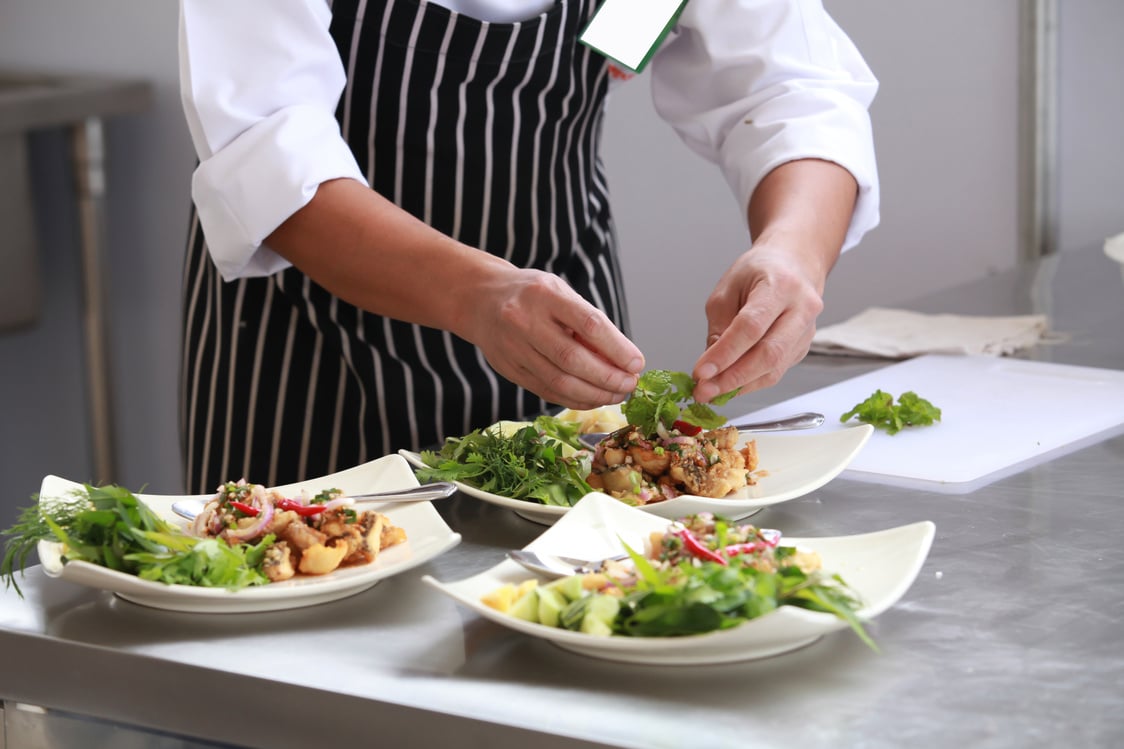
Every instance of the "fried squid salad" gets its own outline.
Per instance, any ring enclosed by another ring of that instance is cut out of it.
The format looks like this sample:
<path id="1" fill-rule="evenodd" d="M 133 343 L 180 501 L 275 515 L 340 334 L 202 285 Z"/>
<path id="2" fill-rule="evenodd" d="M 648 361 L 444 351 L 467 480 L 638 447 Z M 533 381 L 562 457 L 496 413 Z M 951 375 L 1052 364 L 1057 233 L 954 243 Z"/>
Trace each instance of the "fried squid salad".
<path id="1" fill-rule="evenodd" d="M 240 481 L 223 483 L 216 495 L 195 518 L 190 531 L 195 536 L 217 538 L 231 544 L 258 544 L 267 539 L 260 570 L 272 582 L 287 580 L 298 574 L 323 575 L 343 566 L 372 563 L 381 550 L 406 541 L 405 530 L 390 523 L 385 515 L 371 510 L 359 511 L 336 489 L 323 491 L 307 501 L 285 497 L 260 485 Z"/>

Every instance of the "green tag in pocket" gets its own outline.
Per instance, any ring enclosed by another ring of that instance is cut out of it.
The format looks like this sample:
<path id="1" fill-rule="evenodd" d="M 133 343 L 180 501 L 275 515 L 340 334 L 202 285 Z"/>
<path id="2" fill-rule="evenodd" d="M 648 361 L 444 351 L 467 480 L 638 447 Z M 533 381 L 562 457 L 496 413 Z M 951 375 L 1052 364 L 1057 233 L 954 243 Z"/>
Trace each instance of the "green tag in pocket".
<path id="1" fill-rule="evenodd" d="M 688 0 L 605 0 L 579 38 L 581 42 L 621 65 L 635 72 L 641 72 L 676 22 Z"/>

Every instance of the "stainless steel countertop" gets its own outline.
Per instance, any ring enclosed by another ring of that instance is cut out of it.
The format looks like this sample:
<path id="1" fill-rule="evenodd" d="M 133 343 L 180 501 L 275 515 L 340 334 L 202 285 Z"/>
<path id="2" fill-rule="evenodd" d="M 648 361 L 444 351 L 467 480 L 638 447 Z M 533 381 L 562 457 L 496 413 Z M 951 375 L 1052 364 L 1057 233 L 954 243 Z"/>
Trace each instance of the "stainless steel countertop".
<path id="1" fill-rule="evenodd" d="M 929 558 L 902 601 L 870 625 L 883 653 L 875 655 L 848 631 L 836 632 L 801 650 L 763 660 L 708 667 L 662 667 L 616 664 L 575 655 L 479 619 L 418 580 L 423 574 L 456 580 L 495 565 L 509 548 L 525 545 L 544 529 L 508 511 L 461 496 L 441 505 L 442 514 L 463 537 L 461 545 L 425 566 L 343 601 L 287 612 L 225 616 L 177 614 L 148 609 L 44 576 L 34 567 L 21 583 L 27 598 L 0 591 L 0 696 L 211 740 L 255 746 L 384 745 L 704 747 L 781 746 L 1117 746 L 1124 741 L 1124 438 L 1119 435 L 996 482 L 968 495 L 948 495 L 838 479 L 809 495 L 762 511 L 754 521 L 799 536 L 842 535 L 932 519 L 938 531 Z M 1069 334 L 1067 342 L 1035 348 L 1028 357 L 1124 370 L 1124 282 L 1119 266 L 1091 247 L 917 301 L 915 309 L 982 314 L 1051 313 L 1053 329 Z M 809 357 L 771 391 L 740 397 L 731 407 L 743 413 L 884 365 L 872 360 Z"/>

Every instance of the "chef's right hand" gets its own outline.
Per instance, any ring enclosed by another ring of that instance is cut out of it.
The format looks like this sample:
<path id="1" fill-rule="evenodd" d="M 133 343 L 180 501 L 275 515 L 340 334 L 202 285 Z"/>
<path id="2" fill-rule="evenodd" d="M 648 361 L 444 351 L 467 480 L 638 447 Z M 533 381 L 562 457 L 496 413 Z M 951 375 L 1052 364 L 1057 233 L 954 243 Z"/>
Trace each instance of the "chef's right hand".
<path id="1" fill-rule="evenodd" d="M 492 278 L 478 295 L 461 334 L 480 348 L 493 368 L 504 377 L 551 402 L 575 409 L 589 409 L 623 401 L 634 389 L 644 366 L 644 355 L 603 313 L 585 300 L 559 277 L 542 271 L 512 268 Z"/>

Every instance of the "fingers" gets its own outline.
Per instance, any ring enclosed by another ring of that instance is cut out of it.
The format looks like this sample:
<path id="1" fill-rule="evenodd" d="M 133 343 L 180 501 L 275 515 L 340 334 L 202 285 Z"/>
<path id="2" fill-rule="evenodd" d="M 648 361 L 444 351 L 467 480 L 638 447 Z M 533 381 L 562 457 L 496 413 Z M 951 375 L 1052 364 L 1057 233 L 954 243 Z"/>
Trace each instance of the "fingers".
<path id="1" fill-rule="evenodd" d="M 707 310 L 709 331 L 706 349 L 696 364 L 692 374 L 696 382 L 694 397 L 698 402 L 706 402 L 721 394 L 746 385 L 766 373 L 760 368 L 774 369 L 769 360 L 780 355 L 777 344 L 761 344 L 764 338 L 784 309 L 766 289 L 756 288 L 750 293 L 747 302 L 739 308 L 718 292 L 708 301 Z"/>
<path id="2" fill-rule="evenodd" d="M 619 392 L 612 388 L 606 388 L 570 373 L 558 366 L 547 356 L 532 348 L 522 351 L 518 360 L 488 359 L 500 374 L 551 402 L 575 409 L 584 410 L 622 402 L 635 386 L 634 382 L 626 392 Z M 575 352 L 571 356 L 578 356 L 576 349 L 585 348 L 575 342 Z"/>
<path id="3" fill-rule="evenodd" d="M 539 350 L 561 370 L 562 375 L 570 376 L 623 398 L 632 392 L 644 367 L 644 357 L 637 346 L 615 326 L 603 312 L 596 308 L 567 286 L 563 298 L 551 307 L 555 325 Z"/>
<path id="4" fill-rule="evenodd" d="M 622 372 L 626 375 L 637 375 L 643 371 L 645 362 L 643 354 L 636 345 L 615 326 L 603 312 L 595 308 L 575 293 L 573 303 L 558 310 L 558 321 L 565 327 L 572 331 L 574 340 L 586 350 L 594 354 L 614 371 L 616 377 Z M 624 381 L 631 380 L 630 393 L 635 384 L 635 378 L 625 376 Z"/>
<path id="5" fill-rule="evenodd" d="M 644 368 L 644 358 L 640 351 L 608 318 L 557 277 L 538 272 L 520 271 L 507 295 L 502 296 L 491 325 L 484 325 L 477 343 L 491 364 L 501 375 L 551 401 L 574 408 L 592 408 L 622 401 L 635 389 L 638 375 Z"/>
<path id="6" fill-rule="evenodd" d="M 509 378 L 549 401 L 575 410 L 585 410 L 622 402 L 627 395 L 604 389 L 566 373 L 555 367 L 543 356 L 536 362 L 529 361 L 523 363 L 518 374 Z"/>
<path id="7" fill-rule="evenodd" d="M 558 324 L 548 336 L 535 340 L 536 348 L 541 357 L 540 368 L 546 389 L 560 397 L 587 401 L 598 398 L 601 402 L 593 406 L 622 400 L 635 389 L 637 382 L 637 373 L 622 369 L 613 364 L 605 353 L 590 346 L 583 337 Z M 624 338 L 631 350 L 636 348 L 628 339 Z M 640 366 L 644 366 L 642 356 L 637 355 Z M 606 318 L 606 324 L 611 325 Z"/>
<path id="8" fill-rule="evenodd" d="M 814 323 L 815 316 L 800 310 L 784 310 L 769 324 L 764 323 L 771 311 L 768 307 L 750 311 L 748 304 L 707 349 L 696 364 L 693 374 L 697 383 L 694 393 L 695 400 L 706 402 L 721 394 L 739 388 L 746 392 L 774 385 L 789 368 L 803 359 L 809 349 L 815 328 Z"/>
<path id="9" fill-rule="evenodd" d="M 737 389 L 743 394 L 777 384 L 786 371 L 801 360 L 807 353 L 808 345 L 794 340 L 787 333 L 770 331 L 748 351 L 711 379 L 699 381 L 694 392 L 695 400 L 706 402 L 721 394 Z"/>

